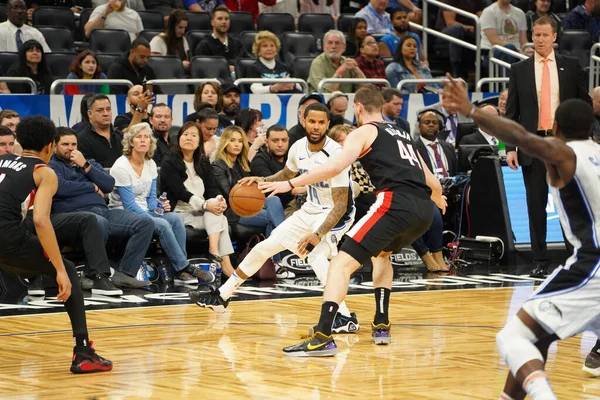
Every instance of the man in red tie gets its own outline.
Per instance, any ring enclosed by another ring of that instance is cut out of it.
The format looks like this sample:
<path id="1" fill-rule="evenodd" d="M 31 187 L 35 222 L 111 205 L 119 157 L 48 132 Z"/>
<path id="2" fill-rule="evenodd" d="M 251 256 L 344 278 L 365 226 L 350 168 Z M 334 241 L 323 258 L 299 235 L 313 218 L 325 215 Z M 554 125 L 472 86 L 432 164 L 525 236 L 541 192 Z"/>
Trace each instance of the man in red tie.
<path id="1" fill-rule="evenodd" d="M 444 128 L 444 115 L 433 109 L 423 110 L 419 115 L 417 127 L 420 136 L 415 142 L 415 148 L 421 156 L 428 167 L 436 177 L 442 178 L 456 175 L 457 162 L 456 155 L 453 146 L 449 143 L 438 138 L 438 134 Z"/>
<path id="2" fill-rule="evenodd" d="M 557 54 L 552 49 L 557 36 L 555 20 L 547 17 L 542 17 L 534 22 L 532 33 L 535 50 L 534 56 L 512 65 L 506 110 L 506 117 L 520 123 L 528 132 L 535 132 L 541 136 L 551 136 L 552 123 L 555 111 L 560 103 L 572 98 L 580 98 L 591 105 L 591 99 L 587 91 L 586 79 L 577 59 Z M 546 168 L 544 162 L 519 151 L 515 148 L 507 147 L 507 163 L 514 171 L 521 165 L 526 192 L 531 244 L 535 267 L 531 275 L 535 277 L 545 277 L 550 261 L 547 254 L 546 235 L 547 231 L 546 218 L 546 207 L 548 199 L 548 185 L 546 179 Z"/>

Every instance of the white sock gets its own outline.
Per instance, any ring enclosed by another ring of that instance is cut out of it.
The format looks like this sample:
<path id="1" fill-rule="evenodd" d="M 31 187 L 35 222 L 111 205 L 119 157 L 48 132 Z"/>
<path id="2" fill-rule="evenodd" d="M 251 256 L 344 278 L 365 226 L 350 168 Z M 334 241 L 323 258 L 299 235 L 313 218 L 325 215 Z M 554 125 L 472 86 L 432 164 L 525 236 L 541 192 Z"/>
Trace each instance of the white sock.
<path id="1" fill-rule="evenodd" d="M 240 286 L 246 281 L 238 276 L 234 270 L 234 272 L 223 285 L 219 288 L 220 296 L 223 300 L 228 300 L 232 296 L 239 286 Z"/>
<path id="2" fill-rule="evenodd" d="M 339 304 L 338 313 L 339 313 L 347 317 L 350 317 L 351 315 L 350 311 L 347 306 L 344 300 Z"/>
<path id="3" fill-rule="evenodd" d="M 532 400 L 557 400 L 550 386 L 546 373 L 542 370 L 538 370 L 533 372 L 525 378 L 523 384 L 523 388 Z"/>

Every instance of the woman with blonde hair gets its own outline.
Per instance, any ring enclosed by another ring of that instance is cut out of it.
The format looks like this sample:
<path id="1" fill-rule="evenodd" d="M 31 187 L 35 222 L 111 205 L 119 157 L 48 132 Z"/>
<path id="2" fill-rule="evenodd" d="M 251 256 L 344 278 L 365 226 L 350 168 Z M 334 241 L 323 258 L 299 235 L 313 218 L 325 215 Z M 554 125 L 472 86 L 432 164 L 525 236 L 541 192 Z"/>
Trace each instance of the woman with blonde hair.
<path id="1" fill-rule="evenodd" d="M 162 203 L 157 202 L 157 167 L 152 158 L 157 146 L 150 125 L 146 123 L 140 123 L 132 126 L 124 135 L 123 142 L 123 156 L 117 159 L 111 168 L 110 173 L 115 179 L 115 188 L 109 196 L 109 207 L 123 209 L 140 214 L 147 214 L 151 216 L 155 225 L 155 232 L 163 249 L 176 272 L 175 282 L 185 284 L 197 283 L 198 278 L 210 284 L 216 277 L 211 273 L 189 264 L 187 259 L 185 226 L 180 216 L 171 212 L 171 207 L 168 200 Z M 172 279 L 160 273 L 167 283 Z"/>

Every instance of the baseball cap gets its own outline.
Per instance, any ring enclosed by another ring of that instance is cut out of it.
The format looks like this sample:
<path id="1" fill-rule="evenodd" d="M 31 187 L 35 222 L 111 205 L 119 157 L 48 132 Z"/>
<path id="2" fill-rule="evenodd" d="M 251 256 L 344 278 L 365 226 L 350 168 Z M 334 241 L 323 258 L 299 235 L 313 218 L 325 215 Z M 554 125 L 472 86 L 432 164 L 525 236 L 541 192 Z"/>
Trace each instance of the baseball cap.
<path id="1" fill-rule="evenodd" d="M 232 91 L 234 91 L 238 93 L 239 94 L 241 94 L 241 91 L 238 86 L 235 85 L 231 83 L 225 83 L 221 85 L 221 88 L 222 94 L 226 94 Z"/>
<path id="2" fill-rule="evenodd" d="M 299 104 L 300 106 L 304 104 L 306 101 L 311 100 L 315 100 L 321 103 L 323 103 L 323 100 L 322 95 L 321 95 L 317 93 L 309 93 L 307 94 L 306 94 L 300 99 Z"/>

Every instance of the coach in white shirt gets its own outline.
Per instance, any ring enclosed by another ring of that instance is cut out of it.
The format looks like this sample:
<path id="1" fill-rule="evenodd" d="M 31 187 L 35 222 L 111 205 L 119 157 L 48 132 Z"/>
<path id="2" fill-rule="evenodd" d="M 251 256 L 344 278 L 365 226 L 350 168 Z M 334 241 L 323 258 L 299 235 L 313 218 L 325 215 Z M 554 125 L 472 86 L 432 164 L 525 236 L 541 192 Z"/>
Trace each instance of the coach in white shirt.
<path id="1" fill-rule="evenodd" d="M 492 135 L 486 132 L 479 128 L 478 131 L 468 135 L 462 138 L 459 145 L 498 145 L 498 139 Z M 486 105 L 480 108 L 486 112 L 490 113 L 494 115 L 499 115 L 499 112 L 496 106 L 490 105 Z"/>
<path id="2" fill-rule="evenodd" d="M 7 6 L 7 21 L 0 24 L 0 51 L 5 52 L 18 52 L 23 43 L 31 39 L 35 40 L 41 44 L 45 53 L 52 52 L 46 42 L 44 37 L 40 31 L 33 27 L 28 26 L 25 22 L 27 21 L 27 8 L 24 0 L 9 0 Z"/>

